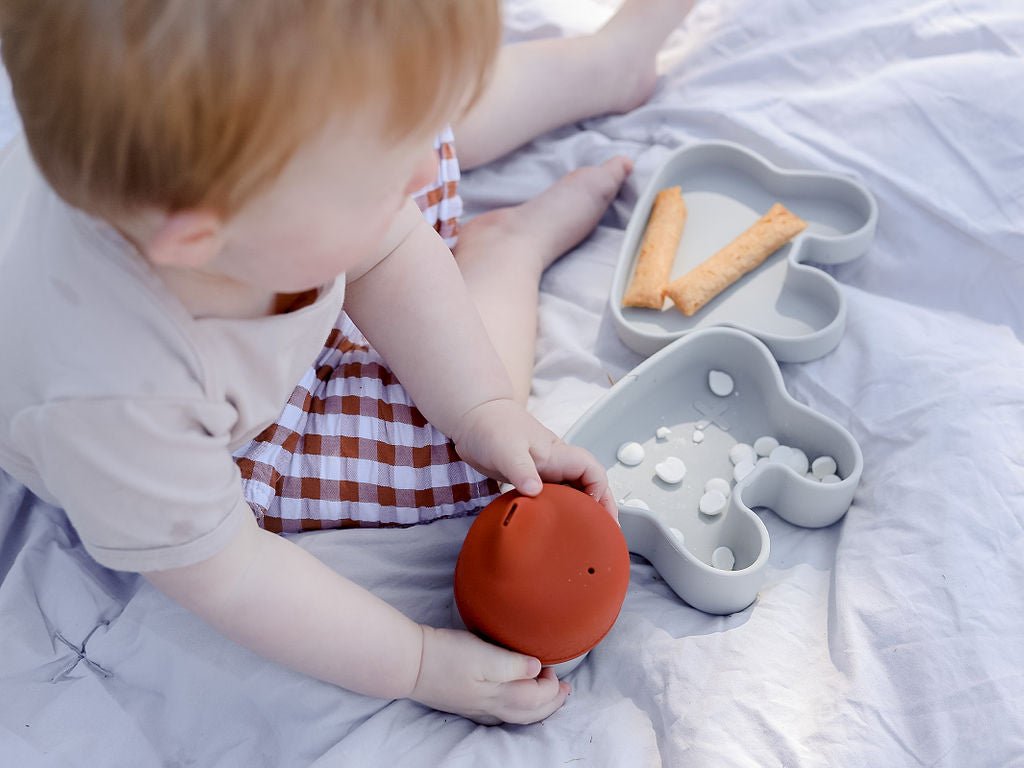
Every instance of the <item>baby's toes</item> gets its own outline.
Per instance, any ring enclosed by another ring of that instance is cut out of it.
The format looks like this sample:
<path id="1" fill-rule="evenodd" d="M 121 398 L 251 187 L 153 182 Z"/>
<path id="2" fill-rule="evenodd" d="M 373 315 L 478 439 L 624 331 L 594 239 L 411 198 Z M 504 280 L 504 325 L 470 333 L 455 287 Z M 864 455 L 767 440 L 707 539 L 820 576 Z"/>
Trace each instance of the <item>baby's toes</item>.
<path id="1" fill-rule="evenodd" d="M 609 173 L 615 188 L 616 194 L 627 176 L 632 172 L 633 166 L 633 161 L 628 157 L 622 155 L 617 155 L 603 163 L 600 167 Z"/>
<path id="2" fill-rule="evenodd" d="M 632 169 L 634 163 L 626 156 L 616 156 L 597 166 L 579 169 L 587 174 L 587 185 L 591 193 L 595 195 L 602 204 L 606 206 L 616 197 L 622 185 Z"/>

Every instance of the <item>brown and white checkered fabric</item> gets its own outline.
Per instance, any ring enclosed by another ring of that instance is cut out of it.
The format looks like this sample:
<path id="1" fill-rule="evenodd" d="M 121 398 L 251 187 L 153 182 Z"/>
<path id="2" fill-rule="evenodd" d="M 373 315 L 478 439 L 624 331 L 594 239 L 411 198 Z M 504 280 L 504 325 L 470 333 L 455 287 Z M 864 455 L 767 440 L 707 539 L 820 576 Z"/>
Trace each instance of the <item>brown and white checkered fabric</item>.
<path id="1" fill-rule="evenodd" d="M 243 494 L 265 529 L 278 532 L 363 526 L 409 525 L 475 513 L 498 494 L 498 484 L 459 459 L 450 440 L 426 421 L 379 355 L 370 346 L 345 313 L 341 314 L 318 358 L 299 383 L 277 421 L 234 455 L 242 476 Z M 440 156 L 438 181 L 414 195 L 417 203 L 451 248 L 455 244 L 462 204 L 457 191 L 459 171 L 450 130 L 444 131 L 435 143 Z"/>
<path id="2" fill-rule="evenodd" d="M 416 192 L 413 196 L 427 220 L 439 233 L 449 247 L 454 249 L 458 235 L 458 220 L 463 211 L 462 199 L 458 193 L 458 184 L 460 177 L 460 171 L 454 145 L 454 139 L 450 128 L 446 128 L 435 140 L 435 147 L 439 157 L 438 176 L 435 182 Z"/>

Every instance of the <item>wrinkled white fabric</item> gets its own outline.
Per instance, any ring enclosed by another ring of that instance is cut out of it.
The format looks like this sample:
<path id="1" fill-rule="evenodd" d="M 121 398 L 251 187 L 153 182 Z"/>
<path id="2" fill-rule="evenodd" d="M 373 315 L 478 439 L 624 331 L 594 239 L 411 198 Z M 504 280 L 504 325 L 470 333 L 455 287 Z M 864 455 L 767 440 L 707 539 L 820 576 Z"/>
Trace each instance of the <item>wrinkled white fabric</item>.
<path id="1" fill-rule="evenodd" d="M 635 558 L 629 594 L 616 627 L 571 678 L 575 690 L 565 707 L 539 726 L 486 728 L 409 703 L 371 700 L 284 671 L 234 646 L 133 578 L 94 567 L 59 513 L 0 480 L 0 764 L 24 766 L 591 766 L 1003 766 L 1019 764 L 1024 751 L 1024 306 L 1024 7 L 1004 0 L 778 0 L 703 0 L 665 50 L 666 73 L 652 101 L 631 114 L 592 120 L 544 136 L 503 161 L 467 174 L 463 190 L 470 214 L 526 199 L 571 169 L 623 151 L 637 161 L 633 178 L 593 236 L 546 274 L 543 286 L 534 412 L 553 429 L 564 432 L 615 380 L 641 360 L 618 341 L 607 314 L 607 293 L 627 217 L 645 183 L 672 149 L 695 139 L 718 138 L 742 142 L 782 166 L 852 173 L 873 191 L 881 207 L 877 239 L 865 258 L 830 269 L 850 303 L 848 329 L 838 349 L 819 361 L 782 366 L 791 394 L 848 427 L 863 448 L 866 469 L 853 506 L 842 521 L 824 530 L 798 529 L 764 512 L 773 547 L 765 584 L 754 606 L 728 618 L 705 615 L 684 605 L 645 562 Z M 419 620 L 448 626 L 452 569 L 468 520 L 407 529 L 324 532 L 300 536 L 300 544 Z M 506 20 L 509 40 L 587 31 L 611 13 L 599 0 L 509 0 Z M 9 103 L 0 107 L 0 132 L 13 131 Z M 81 658 L 58 638 L 86 648 Z"/>

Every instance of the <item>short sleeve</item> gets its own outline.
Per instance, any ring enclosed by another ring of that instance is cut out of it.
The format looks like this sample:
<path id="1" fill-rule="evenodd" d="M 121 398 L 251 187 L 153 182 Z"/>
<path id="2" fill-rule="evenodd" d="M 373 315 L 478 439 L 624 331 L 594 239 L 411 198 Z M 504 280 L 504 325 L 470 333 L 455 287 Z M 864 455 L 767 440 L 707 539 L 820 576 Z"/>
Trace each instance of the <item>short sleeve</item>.
<path id="1" fill-rule="evenodd" d="M 208 558 L 227 545 L 251 510 L 242 495 L 239 472 L 228 447 L 228 434 L 236 416 L 230 405 L 183 398 L 65 400 L 32 407 L 16 415 L 11 426 L 13 439 L 33 463 L 47 490 L 62 505 L 91 557 L 111 569 L 131 571 L 161 570 L 189 565 Z"/>

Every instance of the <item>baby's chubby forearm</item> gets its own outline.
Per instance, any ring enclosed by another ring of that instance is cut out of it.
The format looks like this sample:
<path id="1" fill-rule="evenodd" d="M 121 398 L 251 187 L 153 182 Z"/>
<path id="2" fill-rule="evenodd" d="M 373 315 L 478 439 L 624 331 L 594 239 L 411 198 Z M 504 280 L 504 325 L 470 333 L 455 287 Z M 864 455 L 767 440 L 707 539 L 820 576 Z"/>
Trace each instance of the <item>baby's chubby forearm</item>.
<path id="1" fill-rule="evenodd" d="M 340 576 L 294 543 L 257 527 L 254 519 L 247 519 L 228 547 L 207 560 L 187 567 L 143 574 L 153 585 L 232 640 L 289 668 L 360 693 L 386 699 L 409 698 L 444 711 L 457 713 L 484 723 L 510 722 L 527 723 L 542 719 L 562 705 L 569 690 L 550 670 L 541 671 L 540 660 L 493 646 L 467 632 L 419 625 L 353 582 Z"/>
<path id="2" fill-rule="evenodd" d="M 381 354 L 427 419 L 445 434 L 454 435 L 461 418 L 474 407 L 495 399 L 513 398 L 512 382 L 487 333 L 450 251 L 422 216 L 411 199 L 396 218 L 382 254 L 353 276 L 346 289 L 345 309 L 376 350 Z"/>
<path id="3" fill-rule="evenodd" d="M 193 566 L 144 574 L 151 583 L 229 638 L 263 656 L 295 670 L 354 691 L 382 698 L 409 697 L 417 684 L 425 629 L 363 588 L 337 574 L 302 548 L 282 537 L 258 528 L 254 520 L 246 520 L 232 542 L 218 554 Z"/>
<path id="4" fill-rule="evenodd" d="M 521 492 L 532 496 L 540 492 L 543 481 L 572 483 L 598 498 L 613 516 L 617 514 L 603 467 L 584 449 L 567 445 L 538 422 L 514 398 L 512 383 L 502 361 L 491 342 L 452 254 L 410 201 L 397 216 L 378 256 L 350 274 L 345 307 L 352 319 L 386 361 L 427 420 L 452 439 L 461 458 L 487 476 L 512 483 Z"/>

